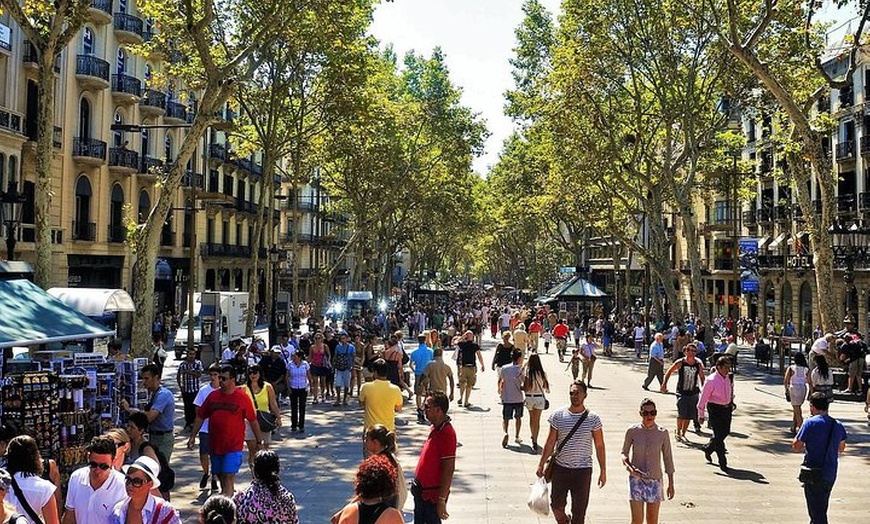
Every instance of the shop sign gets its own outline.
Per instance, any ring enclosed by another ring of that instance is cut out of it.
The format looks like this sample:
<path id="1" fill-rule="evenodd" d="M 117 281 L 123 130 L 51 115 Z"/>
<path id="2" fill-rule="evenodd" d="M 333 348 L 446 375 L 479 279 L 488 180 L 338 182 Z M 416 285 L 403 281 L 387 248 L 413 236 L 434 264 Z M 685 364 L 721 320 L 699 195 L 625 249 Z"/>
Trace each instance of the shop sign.
<path id="1" fill-rule="evenodd" d="M 786 264 L 787 268 L 792 269 L 812 269 L 813 267 L 812 256 L 808 255 L 792 255 L 786 258 Z"/>

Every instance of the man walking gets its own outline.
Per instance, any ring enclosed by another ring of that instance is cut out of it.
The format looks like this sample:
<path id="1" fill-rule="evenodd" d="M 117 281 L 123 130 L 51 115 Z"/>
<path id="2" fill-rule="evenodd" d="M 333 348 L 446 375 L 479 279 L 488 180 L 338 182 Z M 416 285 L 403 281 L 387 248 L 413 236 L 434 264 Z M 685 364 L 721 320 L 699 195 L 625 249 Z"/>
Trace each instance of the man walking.
<path id="1" fill-rule="evenodd" d="M 395 433 L 395 413 L 402 411 L 404 401 L 400 388 L 389 381 L 387 377 L 387 362 L 379 358 L 372 365 L 376 380 L 364 384 L 360 390 L 359 401 L 364 409 L 364 430 L 366 431 L 377 424 L 381 424 L 391 431 Z"/>
<path id="2" fill-rule="evenodd" d="M 287 363 L 290 359 L 285 360 L 283 356 L 284 349 L 279 345 L 273 345 L 265 357 L 260 360 L 259 365 L 260 365 L 264 380 L 273 386 L 276 398 L 280 402 L 285 402 L 288 394 L 286 377 L 287 371 Z"/>
<path id="3" fill-rule="evenodd" d="M 88 465 L 74 471 L 69 479 L 62 524 L 108 524 L 114 506 L 127 497 L 124 474 L 112 468 L 116 450 L 115 440 L 106 435 L 93 438 L 86 449 Z"/>
<path id="4" fill-rule="evenodd" d="M 199 431 L 199 454 L 201 469 L 203 473 L 198 487 L 203 491 L 207 487 L 209 478 L 211 478 L 211 487 L 212 491 L 217 491 L 217 476 L 210 473 L 209 440 L 208 419 L 205 419 Z M 208 396 L 213 392 L 220 389 L 220 372 L 221 366 L 217 363 L 212 363 L 208 369 L 209 377 L 209 382 L 201 387 L 193 403 L 197 409 L 203 404 Z"/>
<path id="5" fill-rule="evenodd" d="M 568 338 L 570 331 L 565 319 L 559 319 L 559 322 L 553 328 L 552 332 L 553 336 L 556 340 L 557 352 L 559 356 L 559 361 L 562 362 L 566 352 Z"/>
<path id="6" fill-rule="evenodd" d="M 195 439 L 205 420 L 209 419 L 209 451 L 212 473 L 217 475 L 221 483 L 221 494 L 231 498 L 234 494 L 234 479 L 241 466 L 245 439 L 245 419 L 249 422 L 256 439 L 256 447 L 265 445 L 253 403 L 252 398 L 236 385 L 236 374 L 232 365 L 223 365 L 220 370 L 220 389 L 211 393 L 198 410 L 192 433 L 188 440 L 187 449 L 194 449 Z M 250 453 L 256 453 L 257 449 L 251 449 Z"/>
<path id="7" fill-rule="evenodd" d="M 509 439 L 508 426 L 512 417 L 515 421 L 515 443 L 521 445 L 520 431 L 522 423 L 524 400 L 523 387 L 523 375 L 522 364 L 524 352 L 516 347 L 512 352 L 512 363 L 499 369 L 498 389 L 503 407 L 503 419 L 502 423 L 503 431 L 502 447 L 506 449 Z"/>
<path id="8" fill-rule="evenodd" d="M 731 359 L 726 356 L 720 356 L 715 365 L 715 371 L 704 385 L 698 404 L 698 416 L 701 423 L 706 419 L 705 410 L 709 410 L 710 425 L 713 432 L 712 438 L 702 449 L 708 462 L 712 462 L 712 453 L 717 453 L 720 469 L 727 472 L 726 446 L 724 442 L 730 431 L 734 398 L 733 387 L 729 374 Z"/>
<path id="9" fill-rule="evenodd" d="M 819 479 L 804 482 L 804 493 L 811 524 L 828 524 L 827 511 L 831 492 L 837 476 L 839 454 L 845 450 L 847 435 L 843 424 L 828 414 L 829 402 L 824 393 L 816 392 L 811 395 L 810 402 L 811 417 L 806 420 L 793 440 L 792 449 L 796 452 L 804 452 L 803 466 L 821 469 L 821 474 Z"/>
<path id="10" fill-rule="evenodd" d="M 422 376 L 424 371 L 427 366 L 433 359 L 433 351 L 427 346 L 425 333 L 417 336 L 418 348 L 412 352 L 409 358 L 410 362 L 410 366 L 415 376 L 414 388 L 418 423 L 427 423 L 422 409 L 422 403 L 425 398 L 426 392 L 422 385 Z"/>
<path id="11" fill-rule="evenodd" d="M 454 399 L 454 391 L 456 387 L 452 368 L 443 361 L 443 348 L 436 348 L 433 352 L 433 359 L 425 368 L 421 377 L 422 386 L 426 395 L 436 391 L 446 392 L 451 403 Z"/>
<path id="12" fill-rule="evenodd" d="M 648 372 L 647 377 L 644 382 L 642 388 L 649 391 L 649 385 L 655 377 L 659 382 L 660 386 L 664 383 L 663 379 L 664 367 L 664 356 L 663 333 L 656 333 L 654 342 L 650 346 L 649 351 Z"/>
<path id="13" fill-rule="evenodd" d="M 700 426 L 697 421 L 698 416 L 697 407 L 700 388 L 704 383 L 705 378 L 703 364 L 696 358 L 697 348 L 694 344 L 688 344 L 684 349 L 685 356 L 673 363 L 666 373 L 661 388 L 661 393 L 667 393 L 667 385 L 670 377 L 676 370 L 678 374 L 678 381 L 676 390 L 677 398 L 677 407 L 678 413 L 676 435 L 677 440 L 685 439 L 686 432 L 690 421 L 694 421 L 696 431 L 700 431 Z"/>
<path id="14" fill-rule="evenodd" d="M 476 382 L 477 369 L 475 359 L 480 363 L 480 373 L 485 369 L 480 346 L 473 341 L 474 334 L 470 331 L 465 331 L 463 341 L 458 344 L 459 360 L 459 364 L 460 368 L 458 372 L 459 376 L 460 394 L 459 406 L 468 408 L 473 407 L 469 401 L 472 389 Z"/>
<path id="15" fill-rule="evenodd" d="M 423 404 L 427 419 L 432 424 L 429 435 L 423 446 L 417 465 L 411 491 L 414 498 L 414 524 L 441 524 L 442 520 L 449 517 L 446 506 L 450 491 L 454 472 L 457 443 L 456 433 L 447 414 L 449 404 L 446 395 L 442 392 L 436 391 L 427 396 Z"/>
<path id="16" fill-rule="evenodd" d="M 591 486 L 592 470 L 592 451 L 594 447 L 599 468 L 598 487 L 603 488 L 606 482 L 606 456 L 602 425 L 599 415 L 586 409 L 587 385 L 581 381 L 575 381 L 569 388 L 570 405 L 551 414 L 549 418 L 550 430 L 536 473 L 538 477 L 544 476 L 544 466 L 548 457 L 556 451 L 552 466 L 551 506 L 557 524 L 584 524 Z M 567 496 L 570 491 L 572 501 L 571 514 L 566 514 Z"/>
<path id="17" fill-rule="evenodd" d="M 349 342 L 349 337 L 346 331 L 343 330 L 339 332 L 339 341 L 332 353 L 332 362 L 335 373 L 335 377 L 334 381 L 336 392 L 335 401 L 332 406 L 348 405 L 348 394 L 351 382 L 351 369 L 355 353 L 355 346 Z"/>
<path id="18" fill-rule="evenodd" d="M 162 452 L 168 461 L 171 459 L 174 443 L 174 436 L 173 432 L 175 413 L 175 399 L 173 394 L 161 384 L 160 375 L 160 370 L 156 364 L 147 364 L 141 370 L 140 377 L 147 391 L 152 395 L 146 406 L 144 412 L 149 422 L 149 441 Z M 120 407 L 130 414 L 139 410 L 131 407 L 125 398 L 120 401 Z"/>
<path id="19" fill-rule="evenodd" d="M 179 363 L 177 374 L 177 382 L 184 406 L 184 418 L 185 422 L 184 431 L 190 431 L 196 414 L 195 410 L 194 401 L 199 390 L 199 381 L 204 369 L 201 361 L 196 358 L 196 349 L 192 347 L 188 347 L 186 354 L 186 359 Z"/>
<path id="20" fill-rule="evenodd" d="M 593 334 L 587 332 L 585 343 L 581 345 L 577 350 L 582 368 L 581 380 L 589 387 L 592 387 L 592 378 L 595 362 L 597 358 L 595 351 L 596 346 Z"/>

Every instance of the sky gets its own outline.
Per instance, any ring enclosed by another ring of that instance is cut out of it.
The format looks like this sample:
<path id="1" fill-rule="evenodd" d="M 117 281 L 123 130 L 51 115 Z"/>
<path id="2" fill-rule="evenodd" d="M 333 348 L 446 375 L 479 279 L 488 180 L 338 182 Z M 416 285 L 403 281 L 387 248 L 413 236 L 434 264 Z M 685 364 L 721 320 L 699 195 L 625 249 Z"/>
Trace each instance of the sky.
<path id="1" fill-rule="evenodd" d="M 376 9 L 370 32 L 384 44 L 391 43 L 400 58 L 409 50 L 428 56 L 437 45 L 443 50 L 452 81 L 463 90 L 462 103 L 484 119 L 491 134 L 486 144 L 484 155 L 474 160 L 474 169 L 485 177 L 489 166 L 496 162 L 504 140 L 510 135 L 514 124 L 504 114 L 504 92 L 513 88 L 510 60 L 516 43 L 514 31 L 523 19 L 522 0 L 394 0 L 394 2 L 381 2 Z M 560 0 L 540 0 L 556 19 Z"/>

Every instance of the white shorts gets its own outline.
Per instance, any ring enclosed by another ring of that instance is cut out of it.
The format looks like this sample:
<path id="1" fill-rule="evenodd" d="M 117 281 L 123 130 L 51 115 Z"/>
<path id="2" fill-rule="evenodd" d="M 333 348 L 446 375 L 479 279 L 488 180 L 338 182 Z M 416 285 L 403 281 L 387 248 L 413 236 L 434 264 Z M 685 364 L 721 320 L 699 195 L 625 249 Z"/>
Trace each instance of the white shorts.
<path id="1" fill-rule="evenodd" d="M 249 422 L 245 419 L 245 441 L 255 441 L 256 439 L 251 426 Z M 271 443 L 272 432 L 265 432 L 261 431 L 263 438 L 267 443 Z"/>
<path id="2" fill-rule="evenodd" d="M 530 410 L 534 409 L 541 410 L 545 409 L 545 398 L 543 395 L 539 396 L 526 395 L 524 402 L 526 408 Z"/>
<path id="3" fill-rule="evenodd" d="M 339 371 L 336 370 L 334 378 L 334 386 L 338 388 L 349 388 L 351 380 L 351 370 Z"/>

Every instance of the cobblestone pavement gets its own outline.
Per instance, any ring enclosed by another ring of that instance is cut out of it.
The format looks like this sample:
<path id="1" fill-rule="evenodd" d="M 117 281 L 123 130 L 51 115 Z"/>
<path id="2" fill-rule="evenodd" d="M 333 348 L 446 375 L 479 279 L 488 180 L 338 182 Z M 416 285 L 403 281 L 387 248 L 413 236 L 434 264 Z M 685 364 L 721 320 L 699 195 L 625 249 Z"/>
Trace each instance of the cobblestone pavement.
<path id="1" fill-rule="evenodd" d="M 730 472 L 726 474 L 707 462 L 698 447 L 709 438 L 709 429 L 699 436 L 690 432 L 688 444 L 674 443 L 675 470 L 675 498 L 662 504 L 660 522 L 725 523 L 807 523 L 802 489 L 796 478 L 802 455 L 790 452 L 790 407 L 783 398 L 780 374 L 759 369 L 749 357 L 742 357 L 735 388 L 737 408 L 728 442 Z M 488 368 L 478 378 L 471 409 L 450 407 L 459 442 L 456 473 L 448 506 L 449 522 L 499 524 L 553 522 L 552 517 L 537 517 L 525 504 L 540 456 L 531 451 L 527 415 L 522 430 L 523 444 L 501 448 L 501 412 L 496 389 L 496 375 Z M 273 448 L 280 452 L 283 484 L 296 495 L 301 523 L 323 523 L 350 498 L 354 471 L 361 457 L 362 411 L 354 401 L 349 407 L 335 408 L 328 404 L 309 406 L 305 436 L 291 435 L 285 426 L 273 439 Z M 673 432 L 676 414 L 675 396 L 641 390 L 646 365 L 634 357 L 633 350 L 617 346 L 615 356 L 598 358 L 587 405 L 602 416 L 607 450 L 608 483 L 602 490 L 593 486 L 587 520 L 595 524 L 628 521 L 627 476 L 618 459 L 626 427 L 637 421 L 639 401 L 648 395 L 658 403 L 658 422 Z M 863 477 L 870 462 L 870 439 L 862 402 L 835 402 L 830 412 L 846 425 L 849 437 L 845 454 L 840 459 L 839 477 L 831 497 L 830 522 L 870 523 Z M 178 435 L 172 462 L 179 478 L 171 500 L 188 523 L 196 522 L 195 513 L 208 494 L 197 490 L 200 469 L 195 453 L 182 448 L 187 435 Z M 407 477 L 412 477 L 418 454 L 429 428 L 416 423 L 413 405 L 408 403 L 398 418 L 399 456 Z M 550 399 L 554 408 L 567 404 L 571 374 L 552 352 L 541 356 L 553 387 Z M 484 361 L 490 364 L 496 341 L 484 339 Z M 246 468 L 237 478 L 237 489 L 244 489 L 251 480 Z M 165 384 L 174 387 L 174 363 L 167 366 Z M 409 500 L 405 508 L 406 522 L 412 522 L 413 500 Z M 547 428 L 545 411 L 540 440 L 545 440 Z M 176 413 L 182 414 L 180 399 Z"/>

